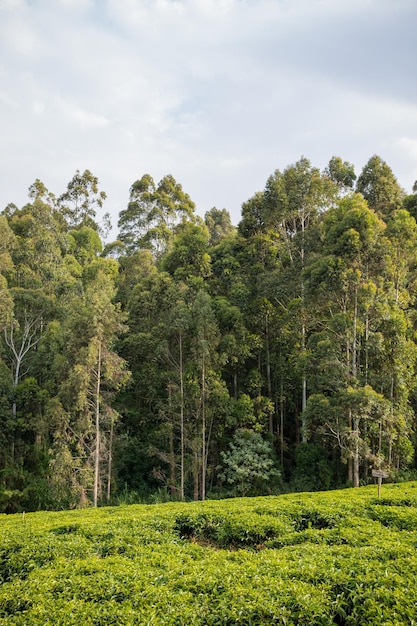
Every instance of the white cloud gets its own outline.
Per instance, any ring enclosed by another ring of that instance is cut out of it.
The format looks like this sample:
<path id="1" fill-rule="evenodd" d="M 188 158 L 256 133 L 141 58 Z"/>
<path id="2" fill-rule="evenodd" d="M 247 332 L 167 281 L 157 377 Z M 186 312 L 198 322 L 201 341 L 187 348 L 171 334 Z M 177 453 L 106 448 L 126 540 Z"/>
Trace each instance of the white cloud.
<path id="1" fill-rule="evenodd" d="M 28 186 L 38 177 L 57 194 L 62 192 L 76 169 L 91 168 L 108 194 L 108 208 L 117 222 L 117 213 L 125 206 L 130 185 L 146 171 L 157 180 L 170 171 L 193 198 L 202 214 L 214 205 L 228 208 L 238 222 L 241 203 L 263 186 L 270 173 L 305 155 L 322 168 L 335 153 L 361 167 L 372 154 L 381 153 L 407 188 L 417 177 L 417 157 L 411 145 L 417 135 L 415 70 L 416 44 L 413 31 L 417 12 L 414 0 L 197 0 L 16 0 L 0 0 L 0 131 L 2 139 L 0 207 L 11 201 L 23 203 Z"/>
<path id="2" fill-rule="evenodd" d="M 411 158 L 417 160 L 417 139 L 408 137 L 401 137 L 398 141 L 400 148 L 404 150 Z M 417 170 L 416 175 L 417 177 Z"/>
<path id="3" fill-rule="evenodd" d="M 74 122 L 78 126 L 85 130 L 89 127 L 103 127 L 108 125 L 109 121 L 105 116 L 96 114 L 81 107 L 74 103 L 57 97 L 56 101 L 57 109 L 62 112 L 67 119 Z"/>
<path id="4" fill-rule="evenodd" d="M 0 11 L 3 12 L 15 10 L 19 9 L 23 9 L 27 6 L 25 0 L 0 0 Z"/>

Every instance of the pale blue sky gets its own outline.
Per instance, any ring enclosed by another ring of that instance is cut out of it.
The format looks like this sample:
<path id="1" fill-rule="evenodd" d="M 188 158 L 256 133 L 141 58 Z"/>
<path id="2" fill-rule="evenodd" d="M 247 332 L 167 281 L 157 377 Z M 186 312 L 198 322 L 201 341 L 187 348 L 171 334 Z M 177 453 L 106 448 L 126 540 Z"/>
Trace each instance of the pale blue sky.
<path id="1" fill-rule="evenodd" d="M 11 201 L 20 206 L 26 202 L 28 188 L 37 177 L 58 196 L 77 170 L 91 169 L 109 196 L 104 208 L 112 214 L 113 238 L 117 235 L 117 214 L 126 207 L 131 184 L 147 172 L 157 181 L 170 172 L 195 202 L 200 216 L 214 206 L 229 209 L 235 224 L 239 221 L 241 204 L 261 188 L 272 171 L 284 168 L 304 155 L 322 170 L 334 154 L 354 163 L 357 174 L 374 153 L 386 160 L 408 193 L 417 177 L 417 83 L 415 79 L 417 55 L 417 2 L 413 0 L 0 0 L 0 210 Z"/>

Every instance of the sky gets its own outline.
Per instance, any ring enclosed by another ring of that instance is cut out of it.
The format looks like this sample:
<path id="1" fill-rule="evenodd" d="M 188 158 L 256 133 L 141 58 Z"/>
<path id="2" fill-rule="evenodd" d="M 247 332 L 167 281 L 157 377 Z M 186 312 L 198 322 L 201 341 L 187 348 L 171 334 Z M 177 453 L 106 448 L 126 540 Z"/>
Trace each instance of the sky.
<path id="1" fill-rule="evenodd" d="M 0 0 L 0 211 L 10 203 L 22 206 L 28 201 L 28 187 L 38 178 L 57 196 L 63 193 L 76 171 L 91 170 L 108 196 L 103 209 L 110 212 L 113 228 L 110 238 L 116 238 L 118 214 L 128 206 L 130 186 L 148 172 L 156 182 L 170 173 L 195 202 L 197 213 L 202 216 L 213 207 L 228 209 L 235 225 L 240 221 L 242 203 L 264 188 L 268 176 L 307 156 L 313 165 L 323 170 L 333 155 L 354 164 L 357 175 L 374 153 L 386 161 L 408 194 L 417 178 L 417 36 L 417 0 Z"/>

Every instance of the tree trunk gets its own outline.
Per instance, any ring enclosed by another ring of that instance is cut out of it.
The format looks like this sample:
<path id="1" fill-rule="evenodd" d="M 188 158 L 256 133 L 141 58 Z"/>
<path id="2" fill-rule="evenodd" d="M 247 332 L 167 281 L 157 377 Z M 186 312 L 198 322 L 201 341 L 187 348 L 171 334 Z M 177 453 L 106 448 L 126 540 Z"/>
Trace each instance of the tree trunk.
<path id="1" fill-rule="evenodd" d="M 349 455 L 348 460 L 348 481 L 353 484 L 354 471 L 353 470 L 353 457 Z M 348 419 L 348 424 L 349 432 L 352 433 L 353 426 L 352 423 L 352 417 L 351 410 L 349 410 Z"/>
<path id="2" fill-rule="evenodd" d="M 351 357 L 352 359 L 351 370 L 353 378 L 357 378 L 357 365 L 358 361 L 357 346 L 357 326 L 358 308 L 357 291 L 357 287 L 355 287 L 354 315 L 353 320 L 353 326 L 352 349 L 352 353 Z"/>
<path id="3" fill-rule="evenodd" d="M 302 406 L 301 408 L 302 412 L 301 417 L 301 439 L 303 443 L 307 443 L 307 427 L 306 420 L 304 416 L 304 412 L 306 408 L 307 398 L 307 382 L 306 378 L 305 369 L 303 365 L 302 380 Z M 305 334 L 306 334 L 304 322 L 303 321 L 302 330 L 302 343 L 301 347 L 303 354 L 305 350 Z"/>
<path id="4" fill-rule="evenodd" d="M 306 331 L 304 314 L 305 312 L 305 288 L 303 274 L 305 262 L 305 224 L 306 216 L 303 208 L 303 210 L 301 221 L 302 242 L 300 251 L 301 263 L 301 291 L 302 313 L 301 347 L 303 358 L 302 385 L 302 410 L 301 433 L 301 438 L 303 443 L 307 443 L 307 427 L 306 420 L 304 416 L 304 412 L 306 408 L 307 400 L 307 382 L 305 368 Z"/>
<path id="5" fill-rule="evenodd" d="M 355 440 L 353 462 L 353 485 L 355 488 L 359 487 L 359 463 L 360 459 L 359 454 L 359 418 L 354 418 L 353 422 L 354 426 L 354 434 Z"/>
<path id="6" fill-rule="evenodd" d="M 31 321 L 25 315 L 25 319 L 24 323 L 22 336 L 20 342 L 20 346 L 17 345 L 14 334 L 13 322 L 11 323 L 9 333 L 5 327 L 4 332 L 5 342 L 12 352 L 14 359 L 14 367 L 13 390 L 14 390 L 12 408 L 12 413 L 13 421 L 15 421 L 17 412 L 15 393 L 20 377 L 20 372 L 23 361 L 27 353 L 39 343 L 41 337 L 35 337 L 41 325 L 41 318 L 39 317 Z"/>
<path id="7" fill-rule="evenodd" d="M 283 470 L 284 464 L 284 403 L 283 386 L 283 382 L 281 377 L 280 390 L 280 436 L 279 434 L 280 440 L 280 456 L 281 470 Z"/>
<path id="8" fill-rule="evenodd" d="M 99 481 L 100 459 L 100 396 L 101 374 L 101 342 L 100 340 L 98 345 L 97 368 L 97 375 L 95 395 L 95 452 L 94 477 L 93 500 L 93 506 L 97 508 L 98 501 Z"/>
<path id="9" fill-rule="evenodd" d="M 193 499 L 198 502 L 199 496 L 199 480 L 200 470 L 199 472 L 200 466 L 198 456 L 198 445 L 196 445 L 193 454 L 194 465 L 193 478 L 194 487 L 193 490 Z"/>
<path id="10" fill-rule="evenodd" d="M 205 360 L 203 354 L 202 369 L 202 409 L 202 461 L 201 494 L 201 500 L 205 501 L 206 477 L 206 427 L 205 404 Z"/>
<path id="11" fill-rule="evenodd" d="M 266 359 L 267 386 L 268 390 L 268 397 L 272 402 L 272 393 L 271 372 L 270 357 L 269 338 L 269 334 L 268 315 L 266 315 L 265 320 L 265 337 Z M 273 435 L 274 428 L 273 427 L 273 415 L 271 412 L 269 415 L 269 431 L 270 435 Z"/>
<path id="12" fill-rule="evenodd" d="M 185 454 L 185 444 L 184 421 L 184 384 L 183 361 L 183 355 L 182 334 L 180 330 L 179 337 L 179 357 L 180 361 L 179 365 L 180 373 L 180 449 L 180 499 L 182 502 L 185 498 L 185 480 L 184 476 Z"/>
<path id="13" fill-rule="evenodd" d="M 112 467 L 112 463 L 113 459 L 112 454 L 113 443 L 114 429 L 114 422 L 111 418 L 110 430 L 109 445 L 108 469 L 107 480 L 107 502 L 110 502 L 111 489 Z"/>

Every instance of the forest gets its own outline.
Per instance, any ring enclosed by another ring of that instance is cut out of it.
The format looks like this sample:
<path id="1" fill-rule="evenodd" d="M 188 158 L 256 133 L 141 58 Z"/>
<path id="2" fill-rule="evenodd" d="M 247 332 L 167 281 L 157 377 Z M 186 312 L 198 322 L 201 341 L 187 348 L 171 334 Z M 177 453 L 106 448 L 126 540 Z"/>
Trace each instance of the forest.
<path id="1" fill-rule="evenodd" d="M 212 208 L 201 218 L 191 198 L 169 173 L 157 184 L 148 173 L 131 184 L 128 206 L 119 213 L 117 239 L 109 239 L 109 215 L 105 213 L 106 194 L 91 171 L 77 171 L 60 196 L 50 192 L 39 179 L 29 187 L 27 205 L 8 205 L 0 215 L 0 512 L 74 508 L 124 502 L 180 501 L 360 486 L 372 480 L 372 469 L 383 469 L 394 481 L 413 477 L 416 471 L 417 245 L 417 180 L 410 195 L 402 189 L 389 165 L 375 154 L 357 176 L 351 163 L 334 156 L 322 172 L 305 158 L 271 174 L 262 189 L 243 203 L 239 224 L 234 227 L 227 209 Z"/>

